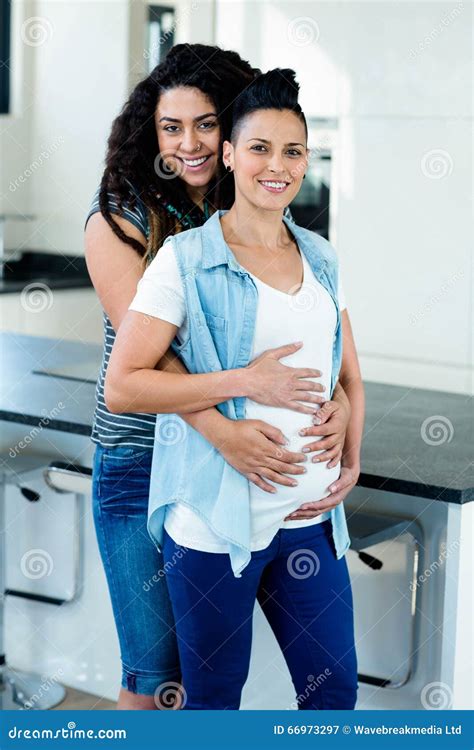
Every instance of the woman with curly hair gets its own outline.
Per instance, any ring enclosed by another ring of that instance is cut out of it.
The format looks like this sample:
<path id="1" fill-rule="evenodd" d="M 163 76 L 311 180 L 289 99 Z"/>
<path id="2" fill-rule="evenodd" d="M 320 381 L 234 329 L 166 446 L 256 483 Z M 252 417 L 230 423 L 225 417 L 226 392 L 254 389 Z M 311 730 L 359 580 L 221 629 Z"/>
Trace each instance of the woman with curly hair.
<path id="1" fill-rule="evenodd" d="M 230 137 L 232 104 L 258 73 L 236 53 L 205 45 L 177 45 L 146 79 L 137 85 L 112 127 L 103 177 L 86 221 L 86 258 L 90 274 L 104 310 L 104 356 L 97 385 L 92 440 L 96 444 L 93 469 L 93 512 L 100 551 L 107 578 L 121 650 L 122 678 L 118 709 L 152 709 L 165 707 L 166 697 L 180 681 L 181 675 L 173 617 L 163 570 L 163 558 L 146 530 L 153 447 L 158 408 L 140 408 L 139 399 L 130 402 L 125 413 L 111 413 L 104 400 L 104 382 L 115 336 L 135 294 L 138 281 L 167 237 L 203 224 L 217 209 L 231 208 L 234 198 L 234 179 L 222 168 L 222 142 Z M 261 354 L 256 367 L 242 368 L 238 390 L 227 393 L 224 381 L 216 382 L 213 391 L 203 393 L 198 407 L 182 416 L 184 420 L 216 449 L 231 466 L 266 493 L 276 493 L 275 485 L 292 486 L 297 482 L 294 476 L 305 473 L 304 463 L 318 450 L 317 458 L 334 467 L 340 459 L 350 410 L 343 390 L 338 384 L 331 401 L 325 401 L 320 384 L 302 379 L 319 371 L 285 366 L 280 359 L 295 352 L 299 346 L 292 342 Z M 245 395 L 264 405 L 286 407 L 309 415 L 318 410 L 319 426 L 308 426 L 304 434 L 317 439 L 308 445 L 308 453 L 286 450 L 283 432 L 260 419 L 232 420 L 210 404 L 221 389 L 226 398 Z M 184 376 L 188 370 L 170 349 L 155 368 Z M 347 480 L 341 478 L 337 492 L 320 506 L 323 511 L 335 506 L 342 501 Z M 165 432 L 161 439 L 173 443 L 173 436 Z"/>

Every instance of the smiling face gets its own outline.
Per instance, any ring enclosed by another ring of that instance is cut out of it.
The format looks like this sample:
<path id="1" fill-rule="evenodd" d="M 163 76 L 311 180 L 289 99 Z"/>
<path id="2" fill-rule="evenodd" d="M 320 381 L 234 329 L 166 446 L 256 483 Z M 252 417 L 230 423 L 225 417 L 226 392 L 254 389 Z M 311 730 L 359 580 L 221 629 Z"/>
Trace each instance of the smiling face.
<path id="1" fill-rule="evenodd" d="M 197 88 L 189 87 L 176 87 L 161 94 L 155 114 L 155 123 L 158 139 L 159 151 L 168 168 L 177 173 L 188 186 L 196 188 L 205 186 L 209 183 L 217 168 L 219 151 L 220 129 L 215 106 L 207 96 Z"/>
<path id="2" fill-rule="evenodd" d="M 290 110 L 267 109 L 256 111 L 246 116 L 238 126 L 236 139 L 233 144 L 225 140 L 223 152 L 224 163 L 231 166 L 234 171 L 236 191 L 236 200 L 242 197 L 256 207 L 271 210 L 281 210 L 288 206 L 297 194 L 307 167 L 309 151 L 306 146 L 306 136 L 304 124 L 295 113 Z"/>

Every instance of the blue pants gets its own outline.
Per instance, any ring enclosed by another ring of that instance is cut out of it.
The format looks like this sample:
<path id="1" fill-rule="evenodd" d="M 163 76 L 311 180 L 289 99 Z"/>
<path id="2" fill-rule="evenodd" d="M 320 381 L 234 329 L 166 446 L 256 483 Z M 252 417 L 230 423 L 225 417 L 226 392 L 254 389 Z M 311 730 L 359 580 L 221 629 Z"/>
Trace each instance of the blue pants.
<path id="1" fill-rule="evenodd" d="M 354 639 L 352 591 L 345 557 L 337 560 L 332 538 L 331 520 L 304 528 L 280 530 L 266 549 L 254 553 L 241 578 L 233 577 L 228 554 L 202 552 L 177 545 L 165 531 L 163 551 L 169 591 L 174 614 L 185 697 L 184 709 L 238 709 L 244 684 L 248 675 L 252 636 L 252 615 L 257 598 L 285 657 L 292 678 L 298 709 L 354 709 L 357 693 L 357 666 Z"/>

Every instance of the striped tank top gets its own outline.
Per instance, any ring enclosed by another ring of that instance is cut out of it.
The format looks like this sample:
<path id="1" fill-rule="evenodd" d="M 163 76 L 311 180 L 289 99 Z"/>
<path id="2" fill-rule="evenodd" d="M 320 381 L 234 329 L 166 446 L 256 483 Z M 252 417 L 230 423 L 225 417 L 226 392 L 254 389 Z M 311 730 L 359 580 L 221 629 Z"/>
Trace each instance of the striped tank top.
<path id="1" fill-rule="evenodd" d="M 115 337 L 115 332 L 110 320 L 104 310 L 103 317 L 104 345 L 102 361 L 95 391 L 96 403 L 93 419 L 91 441 L 104 447 L 125 446 L 131 446 L 139 448 L 153 448 L 156 414 L 138 413 L 112 414 L 106 407 L 104 396 L 104 383 L 111 352 Z M 133 208 L 125 202 L 122 212 L 113 194 L 108 195 L 108 205 L 110 213 L 120 215 L 132 223 L 148 240 L 149 232 L 148 210 L 131 186 L 137 202 Z M 197 206 L 192 220 L 189 213 L 184 218 L 173 206 L 168 206 L 168 210 L 179 218 L 187 229 L 204 222 L 208 217 L 207 206 L 204 214 Z M 93 199 L 85 224 L 93 213 L 100 212 L 98 188 Z"/>

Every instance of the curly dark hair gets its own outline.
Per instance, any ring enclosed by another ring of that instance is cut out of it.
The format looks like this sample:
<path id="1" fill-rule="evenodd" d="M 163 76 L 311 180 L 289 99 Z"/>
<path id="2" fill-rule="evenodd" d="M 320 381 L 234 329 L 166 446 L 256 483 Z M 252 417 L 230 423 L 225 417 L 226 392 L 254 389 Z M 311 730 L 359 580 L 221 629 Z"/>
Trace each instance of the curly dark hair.
<path id="1" fill-rule="evenodd" d="M 99 205 L 102 214 L 114 232 L 122 241 L 131 246 L 142 256 L 145 265 L 168 236 L 185 229 L 187 224 L 167 209 L 168 202 L 184 217 L 197 208 L 186 192 L 186 186 L 179 176 L 171 180 L 165 180 L 155 169 L 155 160 L 158 154 L 158 140 L 155 125 L 154 116 L 161 92 L 180 86 L 195 87 L 208 96 L 216 108 L 221 130 L 221 142 L 230 138 L 232 123 L 232 104 L 238 96 L 260 71 L 241 58 L 236 52 L 201 44 L 180 44 L 173 47 L 162 62 L 142 81 L 135 87 L 120 113 L 114 121 L 109 138 L 104 170 L 99 193 Z M 137 204 L 131 185 L 147 208 L 150 230 L 147 248 L 124 232 L 114 219 L 108 205 L 108 192 L 113 194 L 122 212 L 125 202 L 132 208 Z M 209 186 L 206 199 L 213 208 L 230 208 L 234 198 L 234 182 L 219 163 L 218 172 Z"/>

